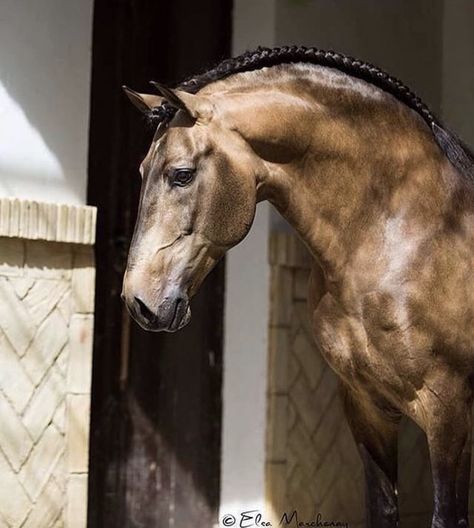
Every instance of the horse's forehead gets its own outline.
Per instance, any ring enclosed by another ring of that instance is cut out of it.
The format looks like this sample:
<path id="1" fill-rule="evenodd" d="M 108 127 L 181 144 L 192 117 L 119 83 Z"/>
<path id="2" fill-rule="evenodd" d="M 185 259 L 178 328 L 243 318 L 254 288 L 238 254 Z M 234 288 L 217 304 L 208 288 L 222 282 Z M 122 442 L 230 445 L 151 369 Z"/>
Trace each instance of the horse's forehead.
<path id="1" fill-rule="evenodd" d="M 157 141 L 156 146 L 157 152 L 162 155 L 170 155 L 187 153 L 191 155 L 197 154 L 200 151 L 204 150 L 209 141 L 209 138 L 206 130 L 203 130 L 203 127 L 195 125 L 191 127 L 170 127 L 168 131 Z"/>

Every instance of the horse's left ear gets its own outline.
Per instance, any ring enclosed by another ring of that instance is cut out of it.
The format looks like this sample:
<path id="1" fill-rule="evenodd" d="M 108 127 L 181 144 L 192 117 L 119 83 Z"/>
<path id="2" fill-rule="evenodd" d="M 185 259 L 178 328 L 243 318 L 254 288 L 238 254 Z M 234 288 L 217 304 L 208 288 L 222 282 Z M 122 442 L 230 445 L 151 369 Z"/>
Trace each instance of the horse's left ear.
<path id="1" fill-rule="evenodd" d="M 202 122 L 208 122 L 212 116 L 212 105 L 209 99 L 204 96 L 191 94 L 181 90 L 171 89 L 151 80 L 151 84 L 155 87 L 168 103 L 177 108 L 185 111 L 193 118 Z"/>
<path id="2" fill-rule="evenodd" d="M 135 91 L 124 85 L 122 88 L 129 99 L 142 113 L 146 113 L 150 112 L 154 108 L 160 106 L 163 101 L 163 98 L 155 95 L 139 93 Z"/>

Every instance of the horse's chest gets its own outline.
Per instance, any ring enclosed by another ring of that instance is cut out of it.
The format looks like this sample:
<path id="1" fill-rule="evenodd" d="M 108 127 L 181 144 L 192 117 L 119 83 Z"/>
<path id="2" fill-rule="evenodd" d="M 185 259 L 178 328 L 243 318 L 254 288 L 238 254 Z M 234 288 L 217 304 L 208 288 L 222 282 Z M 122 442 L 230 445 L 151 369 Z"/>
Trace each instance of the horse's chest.
<path id="1" fill-rule="evenodd" d="M 389 312 L 382 312 L 376 308 L 377 303 L 370 302 L 367 318 L 362 320 L 350 317 L 343 313 L 330 295 L 325 295 L 313 312 L 313 333 L 322 355 L 339 376 L 350 385 L 364 384 L 369 385 L 398 402 L 410 396 L 412 382 L 423 365 L 413 363 L 410 351 L 407 350 L 407 332 L 401 332 L 389 326 L 394 324 Z"/>

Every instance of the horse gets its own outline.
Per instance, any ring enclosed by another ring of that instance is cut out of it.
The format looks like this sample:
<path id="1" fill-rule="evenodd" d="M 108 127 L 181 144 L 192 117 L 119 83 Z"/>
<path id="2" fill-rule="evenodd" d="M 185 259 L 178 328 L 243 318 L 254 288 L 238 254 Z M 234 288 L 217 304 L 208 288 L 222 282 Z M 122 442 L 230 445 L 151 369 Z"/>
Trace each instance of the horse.
<path id="1" fill-rule="evenodd" d="M 366 480 L 367 523 L 370 527 L 391 528 L 399 525 L 397 497 L 397 432 L 401 417 L 406 414 L 425 432 L 429 448 L 434 494 L 432 528 L 468 527 L 474 356 L 473 338 L 474 156 L 467 146 L 441 124 L 426 105 L 400 81 L 372 65 L 335 52 L 303 47 L 260 48 L 224 62 L 172 89 L 155 82 L 156 93 L 140 94 L 124 86 L 128 96 L 157 129 L 148 152 L 140 167 L 142 182 L 138 216 L 125 270 L 122 295 L 132 316 L 146 330 L 176 332 L 188 323 L 191 316 L 189 301 L 219 259 L 246 236 L 252 224 L 257 203 L 267 199 L 293 227 L 311 254 L 312 268 L 308 286 L 310 318 L 316 346 L 339 378 L 346 416 L 362 459 Z"/>

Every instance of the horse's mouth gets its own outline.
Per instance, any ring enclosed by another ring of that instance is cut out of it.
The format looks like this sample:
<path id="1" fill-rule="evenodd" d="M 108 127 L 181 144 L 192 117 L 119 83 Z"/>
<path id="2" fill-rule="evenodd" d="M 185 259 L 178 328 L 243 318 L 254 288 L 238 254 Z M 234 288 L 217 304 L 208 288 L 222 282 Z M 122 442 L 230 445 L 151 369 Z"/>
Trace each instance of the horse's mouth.
<path id="1" fill-rule="evenodd" d="M 179 298 L 175 304 L 173 316 L 170 323 L 164 331 L 171 332 L 175 332 L 179 330 L 188 324 L 191 318 L 191 312 L 188 299 Z"/>
<path id="2" fill-rule="evenodd" d="M 191 312 L 188 296 L 180 296 L 174 301 L 168 298 L 161 306 L 157 313 L 150 310 L 140 299 L 136 298 L 132 304 L 127 303 L 127 307 L 131 316 L 145 331 L 158 332 L 162 331 L 169 332 L 176 332 L 188 324 L 191 318 Z"/>

